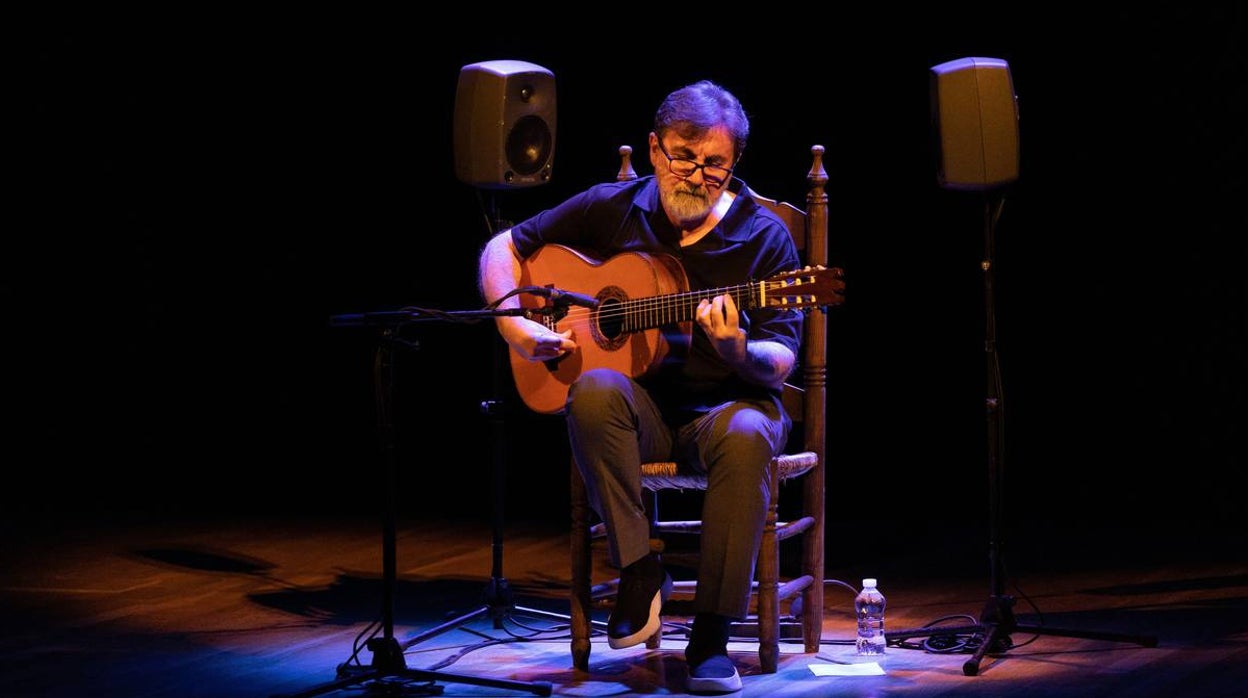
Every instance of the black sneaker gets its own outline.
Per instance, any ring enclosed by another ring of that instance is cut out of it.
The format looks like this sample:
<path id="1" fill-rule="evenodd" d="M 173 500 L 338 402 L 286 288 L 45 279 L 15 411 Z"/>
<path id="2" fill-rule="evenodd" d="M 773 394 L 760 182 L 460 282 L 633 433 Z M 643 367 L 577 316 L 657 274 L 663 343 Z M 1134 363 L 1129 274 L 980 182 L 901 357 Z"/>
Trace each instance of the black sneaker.
<path id="1" fill-rule="evenodd" d="M 664 602 L 670 597 L 673 585 L 672 579 L 656 559 L 644 558 L 622 570 L 615 606 L 609 617 L 607 626 L 608 644 L 613 649 L 627 648 L 641 643 L 660 630 L 660 610 Z"/>
<path id="2" fill-rule="evenodd" d="M 701 659 L 687 659 L 689 674 L 687 688 L 690 693 L 725 693 L 739 691 L 742 687 L 742 682 L 735 666 L 726 652 L 713 654 Z"/>

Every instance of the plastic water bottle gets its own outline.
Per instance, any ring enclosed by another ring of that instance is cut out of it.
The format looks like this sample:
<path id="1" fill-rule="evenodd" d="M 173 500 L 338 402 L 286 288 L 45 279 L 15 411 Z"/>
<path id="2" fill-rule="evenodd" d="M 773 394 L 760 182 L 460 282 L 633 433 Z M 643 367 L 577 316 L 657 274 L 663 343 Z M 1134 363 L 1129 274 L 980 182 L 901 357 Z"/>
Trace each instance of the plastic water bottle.
<path id="1" fill-rule="evenodd" d="M 884 628 L 884 615 L 887 601 L 877 587 L 877 578 L 865 578 L 862 582 L 863 588 L 855 598 L 854 603 L 857 619 L 857 627 L 856 650 L 858 655 L 881 655 L 885 653 L 886 643 Z"/>

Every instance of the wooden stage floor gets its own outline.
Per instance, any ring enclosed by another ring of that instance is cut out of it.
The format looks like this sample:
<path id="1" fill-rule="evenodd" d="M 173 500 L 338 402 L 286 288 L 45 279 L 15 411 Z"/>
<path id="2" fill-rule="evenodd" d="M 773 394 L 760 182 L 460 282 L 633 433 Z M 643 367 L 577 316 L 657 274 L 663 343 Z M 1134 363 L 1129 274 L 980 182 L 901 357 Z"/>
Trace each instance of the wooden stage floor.
<path id="1" fill-rule="evenodd" d="M 369 517 L 145 516 L 49 523 L 28 518 L 6 521 L 0 604 L 4 625 L 0 695 L 8 697 L 244 698 L 278 695 L 422 695 L 502 696 L 540 694 L 546 684 L 556 696 L 683 695 L 683 638 L 667 637 L 660 649 L 609 650 L 601 637 L 594 640 L 589 673 L 572 670 L 566 630 L 567 530 L 551 522 L 509 523 L 496 545 L 489 522 L 397 520 L 395 583 L 383 583 L 382 521 Z M 963 674 L 969 651 L 894 645 L 874 666 L 852 655 L 852 592 L 863 576 L 877 576 L 888 599 L 888 627 L 898 631 L 934 623 L 974 623 L 992 592 L 984 541 L 921 527 L 894 530 L 877 559 L 829 554 L 822 651 L 813 656 L 786 644 L 777 674 L 762 675 L 751 644 L 733 645 L 746 696 L 1243 696 L 1248 688 L 1248 566 L 1238 536 L 1195 550 L 1183 543 L 1184 532 L 1122 538 L 1122 531 L 1085 532 L 1074 541 L 1055 529 L 1032 534 L 1010 550 L 1021 563 L 1008 579 L 1018 624 L 1157 639 L 1155 648 L 1125 641 L 1013 632 L 1009 650 L 985 657 L 976 676 Z M 413 682 L 389 680 L 327 690 L 341 665 L 398 667 L 384 649 L 398 647 Z M 850 527 L 830 521 L 828 551 L 852 550 Z M 363 641 L 384 630 L 387 605 L 392 613 L 392 642 L 375 655 Z M 507 594 L 494 593 L 494 580 L 505 581 Z M 820 675 L 824 671 L 865 675 Z"/>

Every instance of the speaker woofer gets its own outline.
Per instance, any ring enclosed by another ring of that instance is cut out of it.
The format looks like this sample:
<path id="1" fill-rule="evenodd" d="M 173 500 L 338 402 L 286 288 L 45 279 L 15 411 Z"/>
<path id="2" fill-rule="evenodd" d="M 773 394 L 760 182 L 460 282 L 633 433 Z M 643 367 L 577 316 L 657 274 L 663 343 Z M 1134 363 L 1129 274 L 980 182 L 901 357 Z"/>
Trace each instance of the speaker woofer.
<path id="1" fill-rule="evenodd" d="M 553 137 L 547 124 L 541 117 L 534 115 L 527 115 L 518 120 L 512 128 L 507 137 L 505 152 L 508 164 L 521 176 L 529 176 L 539 173 L 549 162 L 553 145 Z M 544 177 L 548 178 L 549 173 Z"/>

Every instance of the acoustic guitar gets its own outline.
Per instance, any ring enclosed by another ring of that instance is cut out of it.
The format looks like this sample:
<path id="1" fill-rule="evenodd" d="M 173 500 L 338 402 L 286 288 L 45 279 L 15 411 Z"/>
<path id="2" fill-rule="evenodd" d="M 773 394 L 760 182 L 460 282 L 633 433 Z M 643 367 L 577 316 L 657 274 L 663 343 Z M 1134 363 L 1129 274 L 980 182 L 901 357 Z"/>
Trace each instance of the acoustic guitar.
<path id="1" fill-rule="evenodd" d="M 609 367 L 636 379 L 659 367 L 665 358 L 688 347 L 696 309 L 702 299 L 728 294 L 742 311 L 761 307 L 804 309 L 842 304 L 845 285 L 840 268 L 813 267 L 779 274 L 767 279 L 723 288 L 689 291 L 686 273 L 675 258 L 667 255 L 627 252 L 600 262 L 563 245 L 547 244 L 522 263 L 521 285 L 555 288 L 597 300 L 597 308 L 564 305 L 536 294 L 520 296 L 525 316 L 558 333 L 571 329 L 579 350 L 546 362 L 530 361 L 512 350 L 510 361 L 518 393 L 529 408 L 545 415 L 563 411 L 569 386 L 584 370 Z"/>

